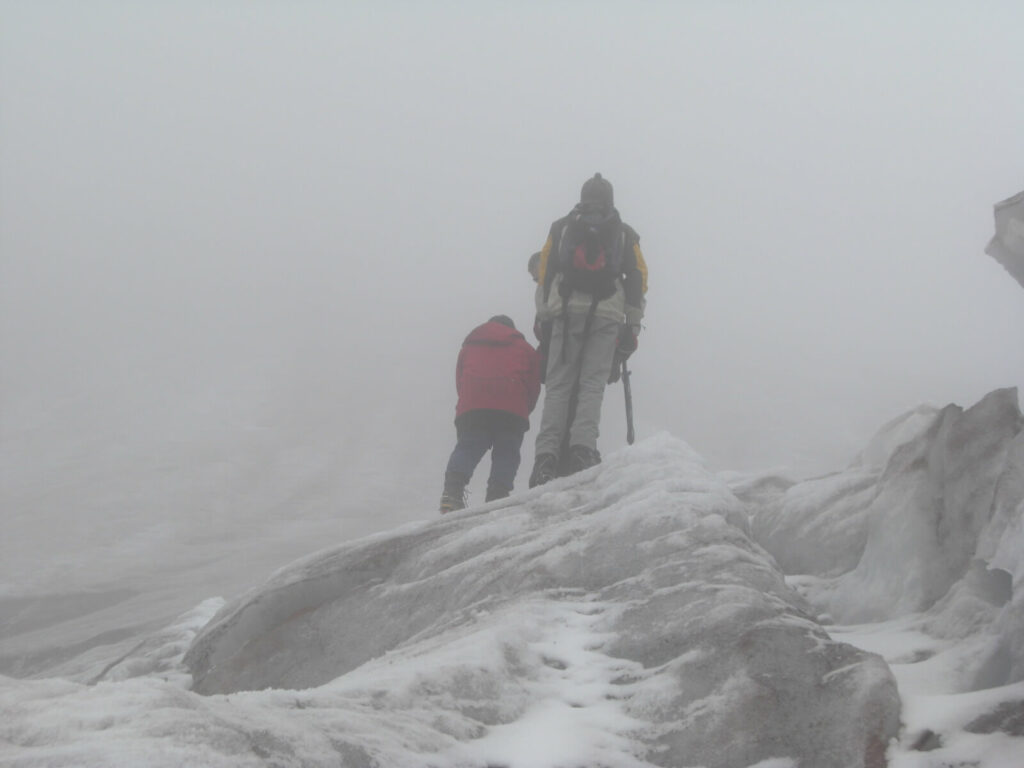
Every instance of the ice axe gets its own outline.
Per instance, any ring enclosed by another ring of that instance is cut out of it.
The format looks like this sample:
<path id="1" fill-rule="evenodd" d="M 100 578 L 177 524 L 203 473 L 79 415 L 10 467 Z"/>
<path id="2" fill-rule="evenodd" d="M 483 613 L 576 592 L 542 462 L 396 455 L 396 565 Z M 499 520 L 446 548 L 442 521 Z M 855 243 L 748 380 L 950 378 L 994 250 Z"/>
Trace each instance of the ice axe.
<path id="1" fill-rule="evenodd" d="M 627 444 L 632 445 L 635 440 L 635 436 L 633 418 L 633 410 L 630 379 L 631 373 L 628 369 L 626 363 L 626 358 L 621 361 L 621 376 L 625 400 L 626 419 L 627 431 L 626 436 Z"/>

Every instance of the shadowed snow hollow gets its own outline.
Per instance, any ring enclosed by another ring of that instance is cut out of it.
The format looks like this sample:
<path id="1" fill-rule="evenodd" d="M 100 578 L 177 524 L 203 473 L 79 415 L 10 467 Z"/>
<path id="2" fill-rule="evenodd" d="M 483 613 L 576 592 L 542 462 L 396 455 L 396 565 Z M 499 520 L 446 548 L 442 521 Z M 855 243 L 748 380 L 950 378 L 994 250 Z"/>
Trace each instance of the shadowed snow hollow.
<path id="1" fill-rule="evenodd" d="M 733 483 L 734 490 L 756 510 L 751 522 L 754 538 L 773 554 L 785 573 L 793 574 L 838 575 L 853 569 L 861 558 L 867 539 L 867 522 L 883 471 L 897 450 L 931 428 L 939 414 L 938 410 L 927 406 L 920 407 L 884 425 L 849 467 L 844 471 L 796 483 L 772 475 L 744 477 Z"/>
<path id="2" fill-rule="evenodd" d="M 407 765 L 411 749 L 420 755 L 419 765 L 517 765 L 508 756 L 533 743 L 543 756 L 522 765 L 703 766 L 721 768 L 764 764 L 847 768 L 884 766 L 886 746 L 898 729 L 899 703 L 893 679 L 881 658 L 833 641 L 807 614 L 770 556 L 749 538 L 743 503 L 707 470 L 685 444 L 663 435 L 612 456 L 598 468 L 498 502 L 319 553 L 278 572 L 263 586 L 225 607 L 197 638 L 185 658 L 198 693 L 215 694 L 266 689 L 317 689 L 293 695 L 308 713 L 318 696 L 344 700 L 356 720 L 375 719 L 394 739 L 360 740 L 357 726 L 342 738 L 357 765 Z"/>

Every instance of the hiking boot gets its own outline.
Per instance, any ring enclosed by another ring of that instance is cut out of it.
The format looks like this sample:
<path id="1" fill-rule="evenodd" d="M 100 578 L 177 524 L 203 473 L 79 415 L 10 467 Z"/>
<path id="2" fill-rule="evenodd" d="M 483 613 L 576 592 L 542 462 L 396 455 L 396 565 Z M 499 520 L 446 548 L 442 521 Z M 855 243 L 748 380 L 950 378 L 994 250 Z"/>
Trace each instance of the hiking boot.
<path id="1" fill-rule="evenodd" d="M 567 463 L 567 469 L 569 474 L 576 473 L 597 465 L 601 462 L 601 457 L 599 452 L 595 449 L 580 445 L 575 445 L 570 448 Z"/>
<path id="2" fill-rule="evenodd" d="M 556 456 L 547 453 L 536 456 L 535 463 L 529 481 L 529 487 L 532 488 L 546 483 L 554 479 L 558 476 L 558 461 Z"/>
<path id="3" fill-rule="evenodd" d="M 466 505 L 465 491 L 445 490 L 441 496 L 439 507 L 440 514 L 444 514 L 448 512 L 464 509 Z"/>
<path id="4" fill-rule="evenodd" d="M 511 489 L 499 486 L 494 486 L 488 483 L 486 494 L 485 501 L 489 502 L 507 497 L 510 495 Z"/>
<path id="5" fill-rule="evenodd" d="M 441 514 L 466 508 L 466 486 L 469 481 L 459 475 L 447 473 L 445 477 L 445 485 L 440 499 L 439 510 Z"/>

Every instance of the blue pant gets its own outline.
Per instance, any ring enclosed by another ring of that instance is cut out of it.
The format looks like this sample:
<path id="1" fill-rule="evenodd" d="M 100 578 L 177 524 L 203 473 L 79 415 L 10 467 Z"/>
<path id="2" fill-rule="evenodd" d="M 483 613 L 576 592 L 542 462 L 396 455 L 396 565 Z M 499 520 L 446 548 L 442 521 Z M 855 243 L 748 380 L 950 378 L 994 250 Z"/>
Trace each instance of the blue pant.
<path id="1" fill-rule="evenodd" d="M 477 466 L 487 451 L 491 449 L 491 469 L 488 482 L 488 490 L 508 492 L 512 490 L 520 462 L 520 451 L 525 431 L 521 424 L 501 413 L 495 418 L 488 418 L 489 412 L 472 412 L 466 415 L 475 418 L 461 419 L 456 423 L 457 433 L 457 442 L 447 465 L 446 476 L 458 476 L 468 482 Z"/>

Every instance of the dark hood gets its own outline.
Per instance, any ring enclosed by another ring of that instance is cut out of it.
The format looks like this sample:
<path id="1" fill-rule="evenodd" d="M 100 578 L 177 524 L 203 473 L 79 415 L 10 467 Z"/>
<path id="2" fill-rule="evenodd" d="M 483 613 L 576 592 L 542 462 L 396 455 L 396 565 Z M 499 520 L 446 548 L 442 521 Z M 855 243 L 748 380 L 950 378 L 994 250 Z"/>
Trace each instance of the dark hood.
<path id="1" fill-rule="evenodd" d="M 525 339 L 522 333 L 499 322 L 487 322 L 474 329 L 466 338 L 464 344 L 483 344 L 500 345 L 513 343 L 518 339 Z"/>

